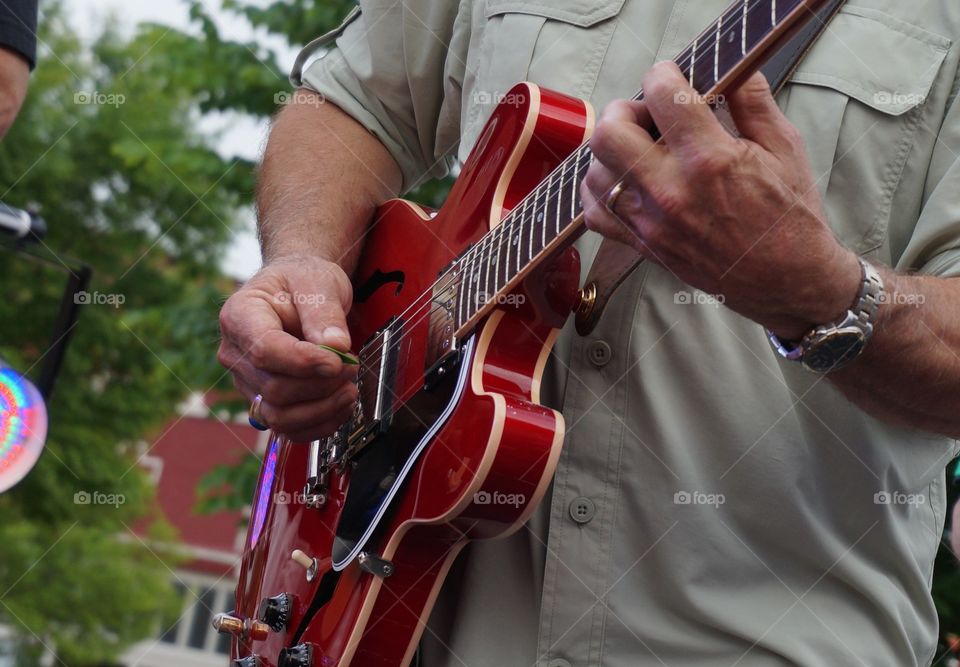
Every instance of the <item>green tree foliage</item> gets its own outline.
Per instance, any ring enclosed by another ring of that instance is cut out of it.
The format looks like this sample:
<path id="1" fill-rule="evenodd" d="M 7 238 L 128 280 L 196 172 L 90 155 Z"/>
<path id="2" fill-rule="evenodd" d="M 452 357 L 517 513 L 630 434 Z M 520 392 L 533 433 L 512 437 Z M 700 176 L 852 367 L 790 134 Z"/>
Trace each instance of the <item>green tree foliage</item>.
<path id="1" fill-rule="evenodd" d="M 108 300 L 83 306 L 67 360 L 49 408 L 50 428 L 47 449 L 34 471 L 18 487 L 0 497 L 0 621 L 19 629 L 26 644 L 54 647 L 61 665 L 92 665 L 110 661 L 131 642 L 156 635 L 175 618 L 175 600 L 170 582 L 176 558 L 155 545 L 173 538 L 161 517 L 155 517 L 149 541 L 132 530 L 153 513 L 153 489 L 136 463 L 141 443 L 151 443 L 191 389 L 203 390 L 225 381 L 213 358 L 217 337 L 216 312 L 232 285 L 216 268 L 253 188 L 253 164 L 224 158 L 213 149 L 211 138 L 196 130 L 203 111 L 196 95 L 205 74 L 195 62 L 197 82 L 187 86 L 186 62 L 165 77 L 163 62 L 180 46 L 177 41 L 150 41 L 153 28 L 147 27 L 130 40 L 107 27 L 92 48 L 79 42 L 57 5 L 45 5 L 42 40 L 50 47 L 33 76 L 29 97 L 14 128 L 0 146 L 0 200 L 13 205 L 39 204 L 51 230 L 40 252 L 48 261 L 44 264 L 6 253 L 0 265 L 0 354 L 19 369 L 35 369 L 43 362 L 53 317 L 72 256 L 90 264 L 95 272 L 90 291 Z M 95 494 L 112 502 L 87 502 Z"/>

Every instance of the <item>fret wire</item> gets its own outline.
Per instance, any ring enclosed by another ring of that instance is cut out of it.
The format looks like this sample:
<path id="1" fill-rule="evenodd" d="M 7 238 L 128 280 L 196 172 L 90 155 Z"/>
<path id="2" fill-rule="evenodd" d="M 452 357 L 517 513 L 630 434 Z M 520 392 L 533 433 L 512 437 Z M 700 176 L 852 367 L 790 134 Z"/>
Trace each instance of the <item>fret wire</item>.
<path id="1" fill-rule="evenodd" d="M 566 171 L 566 162 L 561 163 L 560 177 L 558 185 L 556 209 L 555 234 L 559 236 L 560 230 L 560 223 L 561 201 L 562 184 Z"/>
<path id="2" fill-rule="evenodd" d="M 776 6 L 776 0 L 771 0 L 771 26 L 776 26 L 777 22 L 776 13 L 777 15 Z"/>
<path id="3" fill-rule="evenodd" d="M 695 73 L 695 68 L 697 59 L 697 55 L 698 39 L 694 39 L 693 43 L 689 77 L 689 83 L 690 87 L 696 90 L 696 87 L 694 83 Z"/>
<path id="4" fill-rule="evenodd" d="M 720 81 L 719 73 L 719 61 L 720 43 L 723 26 L 723 20 L 724 16 L 721 16 L 718 20 L 717 25 L 714 55 L 714 84 Z"/>

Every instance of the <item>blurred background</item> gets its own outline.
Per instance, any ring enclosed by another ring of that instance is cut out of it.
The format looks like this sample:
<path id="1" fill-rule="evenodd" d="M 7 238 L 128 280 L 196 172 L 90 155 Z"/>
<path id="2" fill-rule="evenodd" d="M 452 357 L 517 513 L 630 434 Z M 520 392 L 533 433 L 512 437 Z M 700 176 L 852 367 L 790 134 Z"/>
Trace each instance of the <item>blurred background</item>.
<path id="1" fill-rule="evenodd" d="M 65 333 L 71 344 L 48 407 L 50 426 L 46 450 L 32 474 L 0 498 L 0 667 L 51 665 L 74 667 L 121 665 L 204 667 L 227 665 L 227 643 L 210 628 L 211 616 L 231 608 L 248 507 L 265 442 L 247 423 L 245 410 L 215 359 L 218 309 L 234 287 L 260 267 L 252 204 L 256 161 L 267 136 L 271 117 L 289 97 L 288 72 L 301 45 L 336 26 L 354 4 L 348 0 L 252 1 L 45 0 L 41 5 L 37 68 L 22 113 L 0 147 L 0 203 L 37 210 L 50 228 L 45 238 L 28 248 L 0 245 L 0 359 L 37 381 L 48 353 L 66 280 L 89 266 L 93 280 L 76 302 L 78 317 Z M 945 541 L 933 583 L 944 635 L 960 629 L 960 576 Z M 432 183 L 413 196 L 424 203 L 439 204 L 446 185 Z"/>

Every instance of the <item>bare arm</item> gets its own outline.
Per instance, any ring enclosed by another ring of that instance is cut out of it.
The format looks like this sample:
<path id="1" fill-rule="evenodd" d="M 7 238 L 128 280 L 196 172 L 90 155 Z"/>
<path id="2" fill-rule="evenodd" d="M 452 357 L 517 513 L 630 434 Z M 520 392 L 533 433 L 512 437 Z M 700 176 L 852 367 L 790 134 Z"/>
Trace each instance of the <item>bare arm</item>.
<path id="1" fill-rule="evenodd" d="M 861 357 L 849 366 L 831 374 L 830 378 L 851 400 L 878 417 L 924 430 L 960 438 L 960 293 L 960 280 L 901 274 L 881 269 L 888 298 L 879 310 L 876 332 Z"/>
<path id="2" fill-rule="evenodd" d="M 287 256 L 307 254 L 326 258 L 339 264 L 349 273 L 353 268 L 360 249 L 360 241 L 376 206 L 399 191 L 401 180 L 399 167 L 381 143 L 360 124 L 331 103 L 326 103 L 314 93 L 301 88 L 293 97 L 294 103 L 286 107 L 276 119 L 262 163 L 257 196 L 260 237 L 265 263 Z"/>
<path id="3" fill-rule="evenodd" d="M 26 60 L 18 54 L 0 46 L 0 139 L 4 136 L 13 123 L 21 107 L 26 95 L 29 75 L 29 66 Z"/>
<path id="4" fill-rule="evenodd" d="M 317 345 L 322 344 L 346 351 L 352 347 L 345 319 L 353 298 L 348 275 L 354 269 L 365 231 L 377 205 L 397 192 L 401 182 L 400 169 L 383 145 L 359 123 L 315 94 L 301 89 L 278 117 L 270 135 L 261 170 L 258 191 L 259 230 L 265 266 L 225 303 L 220 318 L 223 337 L 218 358 L 233 373 L 236 386 L 251 401 L 257 394 L 263 395 L 262 416 L 267 425 L 297 440 L 309 440 L 331 434 L 348 417 L 356 398 L 352 368 Z"/>

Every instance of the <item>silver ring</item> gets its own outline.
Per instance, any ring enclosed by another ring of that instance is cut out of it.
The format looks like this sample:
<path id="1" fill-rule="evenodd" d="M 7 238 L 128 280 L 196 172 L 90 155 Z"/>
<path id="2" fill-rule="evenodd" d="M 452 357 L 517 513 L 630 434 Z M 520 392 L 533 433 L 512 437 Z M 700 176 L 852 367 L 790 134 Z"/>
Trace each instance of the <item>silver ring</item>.
<path id="1" fill-rule="evenodd" d="M 261 410 L 263 395 L 258 393 L 255 397 L 248 411 L 248 421 L 252 427 L 260 431 L 266 431 L 270 429 L 262 415 Z"/>

